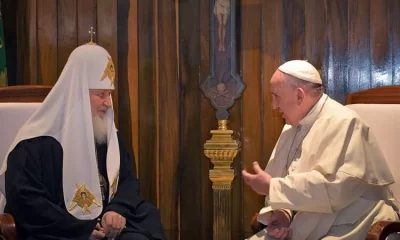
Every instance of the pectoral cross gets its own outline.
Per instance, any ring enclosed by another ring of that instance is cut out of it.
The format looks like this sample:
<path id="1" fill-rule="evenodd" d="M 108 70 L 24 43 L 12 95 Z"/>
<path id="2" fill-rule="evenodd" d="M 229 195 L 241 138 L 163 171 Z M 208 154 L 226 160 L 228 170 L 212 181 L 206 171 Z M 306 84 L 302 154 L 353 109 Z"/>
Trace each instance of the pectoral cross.
<path id="1" fill-rule="evenodd" d="M 93 29 L 93 27 L 91 27 L 88 33 L 90 34 L 90 42 L 87 44 L 95 44 L 93 40 L 93 35 L 95 35 L 96 34 Z"/>

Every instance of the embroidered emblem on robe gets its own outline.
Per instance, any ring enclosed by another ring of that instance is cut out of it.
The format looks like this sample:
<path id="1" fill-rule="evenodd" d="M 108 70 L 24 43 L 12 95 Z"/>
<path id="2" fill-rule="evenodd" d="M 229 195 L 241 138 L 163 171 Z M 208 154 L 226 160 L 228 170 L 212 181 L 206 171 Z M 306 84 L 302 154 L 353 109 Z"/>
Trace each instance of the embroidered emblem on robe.
<path id="1" fill-rule="evenodd" d="M 99 208 L 101 205 L 91 192 L 86 188 L 86 184 L 76 184 L 77 190 L 73 199 L 73 201 L 70 206 L 69 211 L 71 211 L 77 206 L 81 207 L 82 209 L 82 214 L 84 215 L 87 213 L 91 214 L 90 206 L 93 204 L 97 205 Z"/>

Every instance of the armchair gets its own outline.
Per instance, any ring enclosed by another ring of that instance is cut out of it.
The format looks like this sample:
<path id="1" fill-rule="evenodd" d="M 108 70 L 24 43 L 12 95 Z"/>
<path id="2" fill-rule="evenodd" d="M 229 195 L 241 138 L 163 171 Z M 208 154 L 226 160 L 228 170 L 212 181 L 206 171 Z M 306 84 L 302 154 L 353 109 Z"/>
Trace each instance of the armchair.
<path id="1" fill-rule="evenodd" d="M 363 120 L 369 125 L 372 132 L 376 138 L 384 154 L 386 160 L 390 168 L 394 170 L 400 168 L 400 149 L 398 144 L 398 140 L 400 135 L 400 86 L 388 86 L 375 88 L 349 94 L 346 99 L 346 105 L 358 113 Z M 366 240 L 389 240 L 400 239 L 400 222 L 380 221 L 371 226 L 367 235 Z M 396 199 L 400 200 L 400 175 L 393 171 L 393 174 L 396 182 L 391 188 Z M 251 220 L 251 230 L 256 233 L 266 227 L 257 221 L 257 212 Z"/>
<path id="2" fill-rule="evenodd" d="M 51 86 L 13 86 L 11 87 L 6 87 L 0 88 L 0 120 L 1 118 L 0 134 L 1 138 L 0 143 L 0 164 L 1 164 L 13 140 L 19 129 L 40 105 L 51 89 Z M 0 193 L 0 239 L 7 240 L 12 240 L 17 239 L 17 234 L 14 219 L 10 214 L 5 214 L 3 213 L 5 202 L 4 196 Z"/>
<path id="3" fill-rule="evenodd" d="M 400 149 L 398 144 L 398 140 L 400 135 L 400 127 L 399 123 L 400 115 L 400 86 L 388 86 L 386 87 L 379 87 L 354 93 L 348 95 L 346 101 L 347 106 L 357 112 L 360 116 L 370 127 L 371 132 L 373 133 L 379 145 L 392 172 L 395 182 L 391 187 L 394 197 L 398 200 L 400 200 L 400 175 L 393 170 L 400 168 L 399 155 L 400 157 Z M 380 221 L 372 225 L 369 230 L 366 240 L 400 239 L 400 222 Z"/>

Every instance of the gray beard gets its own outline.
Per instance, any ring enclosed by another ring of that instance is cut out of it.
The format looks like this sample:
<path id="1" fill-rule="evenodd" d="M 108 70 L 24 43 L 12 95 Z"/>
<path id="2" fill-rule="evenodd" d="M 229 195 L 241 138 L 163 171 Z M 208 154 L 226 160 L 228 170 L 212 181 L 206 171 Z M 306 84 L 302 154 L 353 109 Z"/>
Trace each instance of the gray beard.
<path id="1" fill-rule="evenodd" d="M 98 144 L 103 144 L 107 142 L 108 122 L 106 117 L 102 118 L 101 118 L 98 116 L 93 116 L 93 120 L 92 118 L 93 124 L 93 129 L 95 141 Z"/>

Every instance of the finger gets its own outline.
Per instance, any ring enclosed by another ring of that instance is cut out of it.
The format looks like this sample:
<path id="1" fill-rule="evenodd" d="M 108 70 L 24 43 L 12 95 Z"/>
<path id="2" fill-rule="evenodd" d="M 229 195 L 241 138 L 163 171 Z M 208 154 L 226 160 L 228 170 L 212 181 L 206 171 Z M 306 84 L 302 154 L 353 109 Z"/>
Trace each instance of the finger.
<path id="1" fill-rule="evenodd" d="M 104 232 L 104 228 L 99 224 L 101 223 L 97 223 L 96 226 L 96 228 L 95 229 L 99 231 Z"/>
<path id="2" fill-rule="evenodd" d="M 111 224 L 107 223 L 104 225 L 103 224 L 104 230 L 104 232 L 107 237 L 109 237 L 111 234 L 113 229 Z"/>
<path id="3" fill-rule="evenodd" d="M 275 238 L 280 239 L 281 239 L 281 238 L 283 235 L 285 231 L 285 228 L 281 227 L 280 229 L 279 227 L 277 234 L 276 233 Z"/>
<path id="4" fill-rule="evenodd" d="M 126 227 L 126 220 L 127 219 L 123 218 L 123 229 L 127 228 Z"/>
<path id="5" fill-rule="evenodd" d="M 277 227 L 274 225 L 269 223 L 268 225 L 267 223 L 267 229 L 268 235 L 272 236 L 276 234 Z"/>
<path id="6" fill-rule="evenodd" d="M 247 184 L 252 178 L 253 180 L 254 176 L 254 175 L 249 173 L 245 170 L 242 170 L 242 174 L 243 178 Z"/>
<path id="7" fill-rule="evenodd" d="M 111 222 L 112 228 L 117 228 L 118 224 L 118 217 L 119 216 L 115 215 L 112 217 L 112 221 Z"/>
<path id="8" fill-rule="evenodd" d="M 247 180 L 250 176 L 250 175 L 246 170 L 242 170 L 242 175 L 245 180 Z"/>
<path id="9" fill-rule="evenodd" d="M 276 238 L 277 238 L 278 232 L 279 234 L 279 229 L 275 227 L 270 227 L 272 228 L 268 228 L 267 233 L 268 231 L 269 236 Z"/>
<path id="10" fill-rule="evenodd" d="M 119 227 L 121 231 L 125 228 L 126 224 L 126 219 L 125 218 L 121 216 L 120 220 L 120 224 Z"/>
<path id="11" fill-rule="evenodd" d="M 92 234 L 96 239 L 101 239 L 105 237 L 105 234 L 102 232 L 95 230 L 94 230 Z"/>
<path id="12" fill-rule="evenodd" d="M 114 231 L 118 232 L 117 233 L 117 235 L 118 235 L 122 228 L 122 216 L 117 216 L 114 218 L 113 225 Z"/>
<path id="13" fill-rule="evenodd" d="M 110 219 L 108 215 L 107 214 L 103 215 L 103 217 L 101 223 L 102 227 L 106 229 L 110 224 Z"/>
<path id="14" fill-rule="evenodd" d="M 116 215 L 115 217 L 114 215 L 113 222 L 113 237 L 118 237 L 122 230 L 125 224 L 124 223 L 124 218 L 120 215 Z"/>
<path id="15" fill-rule="evenodd" d="M 118 216 L 114 215 L 112 218 L 111 223 L 110 221 L 111 229 L 109 237 L 112 238 L 116 238 L 117 236 L 118 228 L 116 227 L 118 223 Z"/>
<path id="16" fill-rule="evenodd" d="M 258 163 L 259 162 L 254 161 L 256 162 L 253 162 L 253 168 L 256 174 L 263 172 L 263 171 L 260 167 Z"/>
<path id="17" fill-rule="evenodd" d="M 283 228 L 281 229 L 282 231 L 279 237 L 280 240 L 285 240 L 288 234 L 288 228 Z"/>

